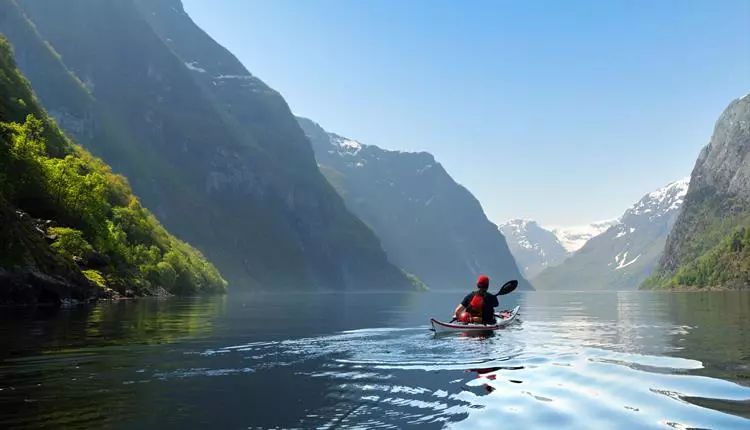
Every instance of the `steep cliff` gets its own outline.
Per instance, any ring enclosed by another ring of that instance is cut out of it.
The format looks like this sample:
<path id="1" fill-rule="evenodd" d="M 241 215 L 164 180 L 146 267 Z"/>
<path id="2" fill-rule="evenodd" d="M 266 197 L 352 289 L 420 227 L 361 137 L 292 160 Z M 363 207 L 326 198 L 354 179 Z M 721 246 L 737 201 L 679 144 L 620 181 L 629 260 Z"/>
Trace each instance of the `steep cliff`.
<path id="1" fill-rule="evenodd" d="M 360 220 L 348 212 L 342 200 L 318 171 L 310 145 L 281 96 L 247 71 L 239 61 L 194 24 L 177 0 L 139 1 L 89 1 L 2 0 L 20 19 L 6 12 L 0 21 L 0 31 L 6 31 L 24 62 L 20 64 L 38 90 L 42 102 L 60 121 L 61 125 L 95 153 L 111 163 L 116 171 L 124 173 L 144 202 L 170 230 L 199 247 L 237 287 L 325 289 L 410 288 L 411 284 L 400 270 L 388 262 L 377 238 Z M 63 81 L 78 88 L 78 99 L 60 94 L 51 83 Z M 37 61 L 41 45 L 60 55 L 57 61 Z M 34 26 L 31 30 L 5 30 L 23 26 L 23 19 Z"/>
<path id="2" fill-rule="evenodd" d="M 121 294 L 194 293 L 223 291 L 226 285 L 214 267 L 192 248 L 171 236 L 139 202 L 123 178 L 112 173 L 109 167 L 69 140 L 40 106 L 28 83 L 16 68 L 8 41 L 0 37 L 0 137 L 0 304 L 39 303 L 60 303 L 68 299 L 84 300 L 105 295 Z"/>
<path id="3" fill-rule="evenodd" d="M 407 271 L 415 274 L 432 289 L 472 287 L 477 274 L 485 273 L 498 282 L 508 279 L 519 279 L 523 288 L 531 288 L 519 272 L 502 234 L 486 217 L 480 204 L 468 190 L 455 182 L 431 154 L 425 152 L 417 153 L 384 150 L 376 146 L 364 144 L 326 131 L 309 119 L 297 118 L 300 124 L 311 141 L 321 170 L 344 198 L 346 205 L 375 231 L 392 261 Z"/>
<path id="4" fill-rule="evenodd" d="M 750 283 L 750 94 L 731 102 L 717 121 L 709 144 L 701 151 L 693 170 L 683 209 L 666 243 L 664 254 L 660 261 L 658 272 L 644 284 L 644 288 L 663 287 L 708 287 L 747 288 Z"/>

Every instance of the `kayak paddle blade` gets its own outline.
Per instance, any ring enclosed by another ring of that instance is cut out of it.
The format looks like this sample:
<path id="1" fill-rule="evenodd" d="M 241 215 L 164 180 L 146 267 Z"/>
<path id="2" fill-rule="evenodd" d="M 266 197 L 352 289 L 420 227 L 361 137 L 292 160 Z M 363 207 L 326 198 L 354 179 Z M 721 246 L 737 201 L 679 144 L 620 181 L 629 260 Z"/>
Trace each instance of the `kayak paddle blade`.
<path id="1" fill-rule="evenodd" d="M 512 292 L 516 289 L 518 285 L 518 281 L 516 280 L 511 280 L 507 282 L 500 288 L 500 289 L 496 296 L 508 294 Z"/>

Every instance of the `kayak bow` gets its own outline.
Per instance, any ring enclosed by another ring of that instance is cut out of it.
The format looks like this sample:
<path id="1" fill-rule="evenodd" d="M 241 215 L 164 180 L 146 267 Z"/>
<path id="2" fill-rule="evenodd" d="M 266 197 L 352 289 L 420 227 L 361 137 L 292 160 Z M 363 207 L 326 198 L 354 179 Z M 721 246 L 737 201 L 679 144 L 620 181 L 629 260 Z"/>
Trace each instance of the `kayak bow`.
<path id="1" fill-rule="evenodd" d="M 441 333 L 460 332 L 484 332 L 497 330 L 509 324 L 515 319 L 519 312 L 520 306 L 516 306 L 510 313 L 503 318 L 500 314 L 495 314 L 496 318 L 495 324 L 451 323 L 442 322 L 432 318 L 431 319 L 432 330 L 437 334 Z"/>

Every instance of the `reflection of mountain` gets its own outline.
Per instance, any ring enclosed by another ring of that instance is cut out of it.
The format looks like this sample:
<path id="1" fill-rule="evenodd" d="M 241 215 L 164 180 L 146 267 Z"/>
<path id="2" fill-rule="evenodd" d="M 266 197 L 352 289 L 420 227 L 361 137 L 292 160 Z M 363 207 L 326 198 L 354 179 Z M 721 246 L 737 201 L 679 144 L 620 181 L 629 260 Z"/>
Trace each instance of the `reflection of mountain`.
<path id="1" fill-rule="evenodd" d="M 662 361 L 668 361 L 668 356 L 689 360 L 703 365 L 685 364 L 690 374 L 708 376 L 742 383 L 750 378 L 747 360 L 750 355 L 750 291 L 704 292 L 665 294 L 634 291 L 615 292 L 592 292 L 581 294 L 564 292 L 556 293 L 542 292 L 524 295 L 520 304 L 523 311 L 524 325 L 533 320 L 536 328 L 533 332 L 536 342 L 547 344 L 554 349 L 564 350 L 573 342 L 583 347 L 598 347 L 624 352 L 664 357 Z M 634 356 L 634 360 L 644 365 L 659 365 L 655 358 Z M 743 417 L 750 415 L 750 411 L 745 404 Z"/>
<path id="2" fill-rule="evenodd" d="M 722 292 L 699 292 L 683 294 L 657 294 L 653 295 L 663 303 L 670 321 L 676 326 L 670 339 L 676 356 L 698 360 L 704 364 L 703 368 L 695 372 L 697 374 L 737 381 L 746 385 L 750 378 L 750 367 L 747 363 L 750 356 L 750 291 L 726 291 Z M 743 415 L 750 419 L 750 409 L 746 403 Z"/>
<path id="3" fill-rule="evenodd" d="M 672 325 L 663 314 L 664 305 L 660 297 L 632 292 L 588 292 L 584 294 L 568 292 L 549 292 L 524 295 L 520 304 L 523 311 L 521 317 L 526 321 L 536 321 L 539 326 L 534 330 L 535 342 L 545 344 L 553 349 L 566 350 L 573 343 L 582 347 L 603 348 L 625 353 L 636 353 L 659 355 L 672 350 L 665 350 L 665 346 L 669 347 L 668 336 L 672 329 Z"/>
<path id="4" fill-rule="evenodd" d="M 171 349 L 165 344 L 174 344 L 198 338 L 210 337 L 214 329 L 216 317 L 223 314 L 227 303 L 226 295 L 164 300 L 148 300 L 102 303 L 93 308 L 49 309 L 13 309 L 0 313 L 0 378 L 4 388 L 13 386 L 12 390 L 0 390 L 0 428 L 20 428 L 18 424 L 33 422 L 35 428 L 107 428 L 121 426 L 123 418 L 131 415 L 134 385 L 147 379 L 145 369 L 159 365 L 169 365 L 161 355 L 154 355 L 154 348 Z M 154 387 L 140 391 L 145 398 L 152 398 Z M 149 414 L 162 410 L 145 408 L 137 413 Z"/>
<path id="5" fill-rule="evenodd" d="M 60 347 L 73 351 L 79 347 L 92 348 L 110 345 L 144 344 L 148 343 L 163 344 L 210 334 L 215 316 L 223 314 L 227 299 L 225 295 L 163 300 L 147 300 L 116 302 L 106 302 L 90 308 L 74 308 L 66 310 L 40 308 L 35 310 L 19 309 L 0 314 L 0 324 L 10 329 L 0 330 L 0 342 L 4 347 L 0 352 L 0 360 L 5 356 L 50 351 Z M 39 322 L 33 328 L 24 324 L 30 317 Z"/>
<path id="6" fill-rule="evenodd" d="M 182 341 L 194 337 L 209 335 L 212 331 L 215 318 L 224 313 L 227 299 L 227 297 L 196 297 L 177 300 L 145 300 L 139 301 L 130 306 L 103 305 L 95 307 L 88 316 L 88 323 L 86 327 L 86 336 L 94 338 L 109 337 L 108 333 L 119 333 L 117 342 L 122 344 L 137 343 L 148 343 L 161 344 Z"/>

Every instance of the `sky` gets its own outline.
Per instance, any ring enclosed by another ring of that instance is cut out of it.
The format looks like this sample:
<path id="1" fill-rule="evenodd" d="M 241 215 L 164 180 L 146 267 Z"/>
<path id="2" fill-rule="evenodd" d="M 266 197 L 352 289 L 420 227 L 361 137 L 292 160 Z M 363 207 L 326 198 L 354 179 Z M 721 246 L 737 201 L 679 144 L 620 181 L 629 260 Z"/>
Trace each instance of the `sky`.
<path id="1" fill-rule="evenodd" d="M 690 174 L 700 149 L 708 143 L 716 120 L 729 102 L 750 92 L 750 1 L 590 1 L 300 0 L 183 0 L 186 11 L 206 32 L 240 59 L 249 71 L 282 94 L 294 113 L 312 119 L 329 131 L 387 149 L 431 152 L 453 177 L 477 196 L 490 220 L 499 224 L 510 218 L 530 218 L 548 226 L 578 225 L 618 216 L 648 192 Z"/>

